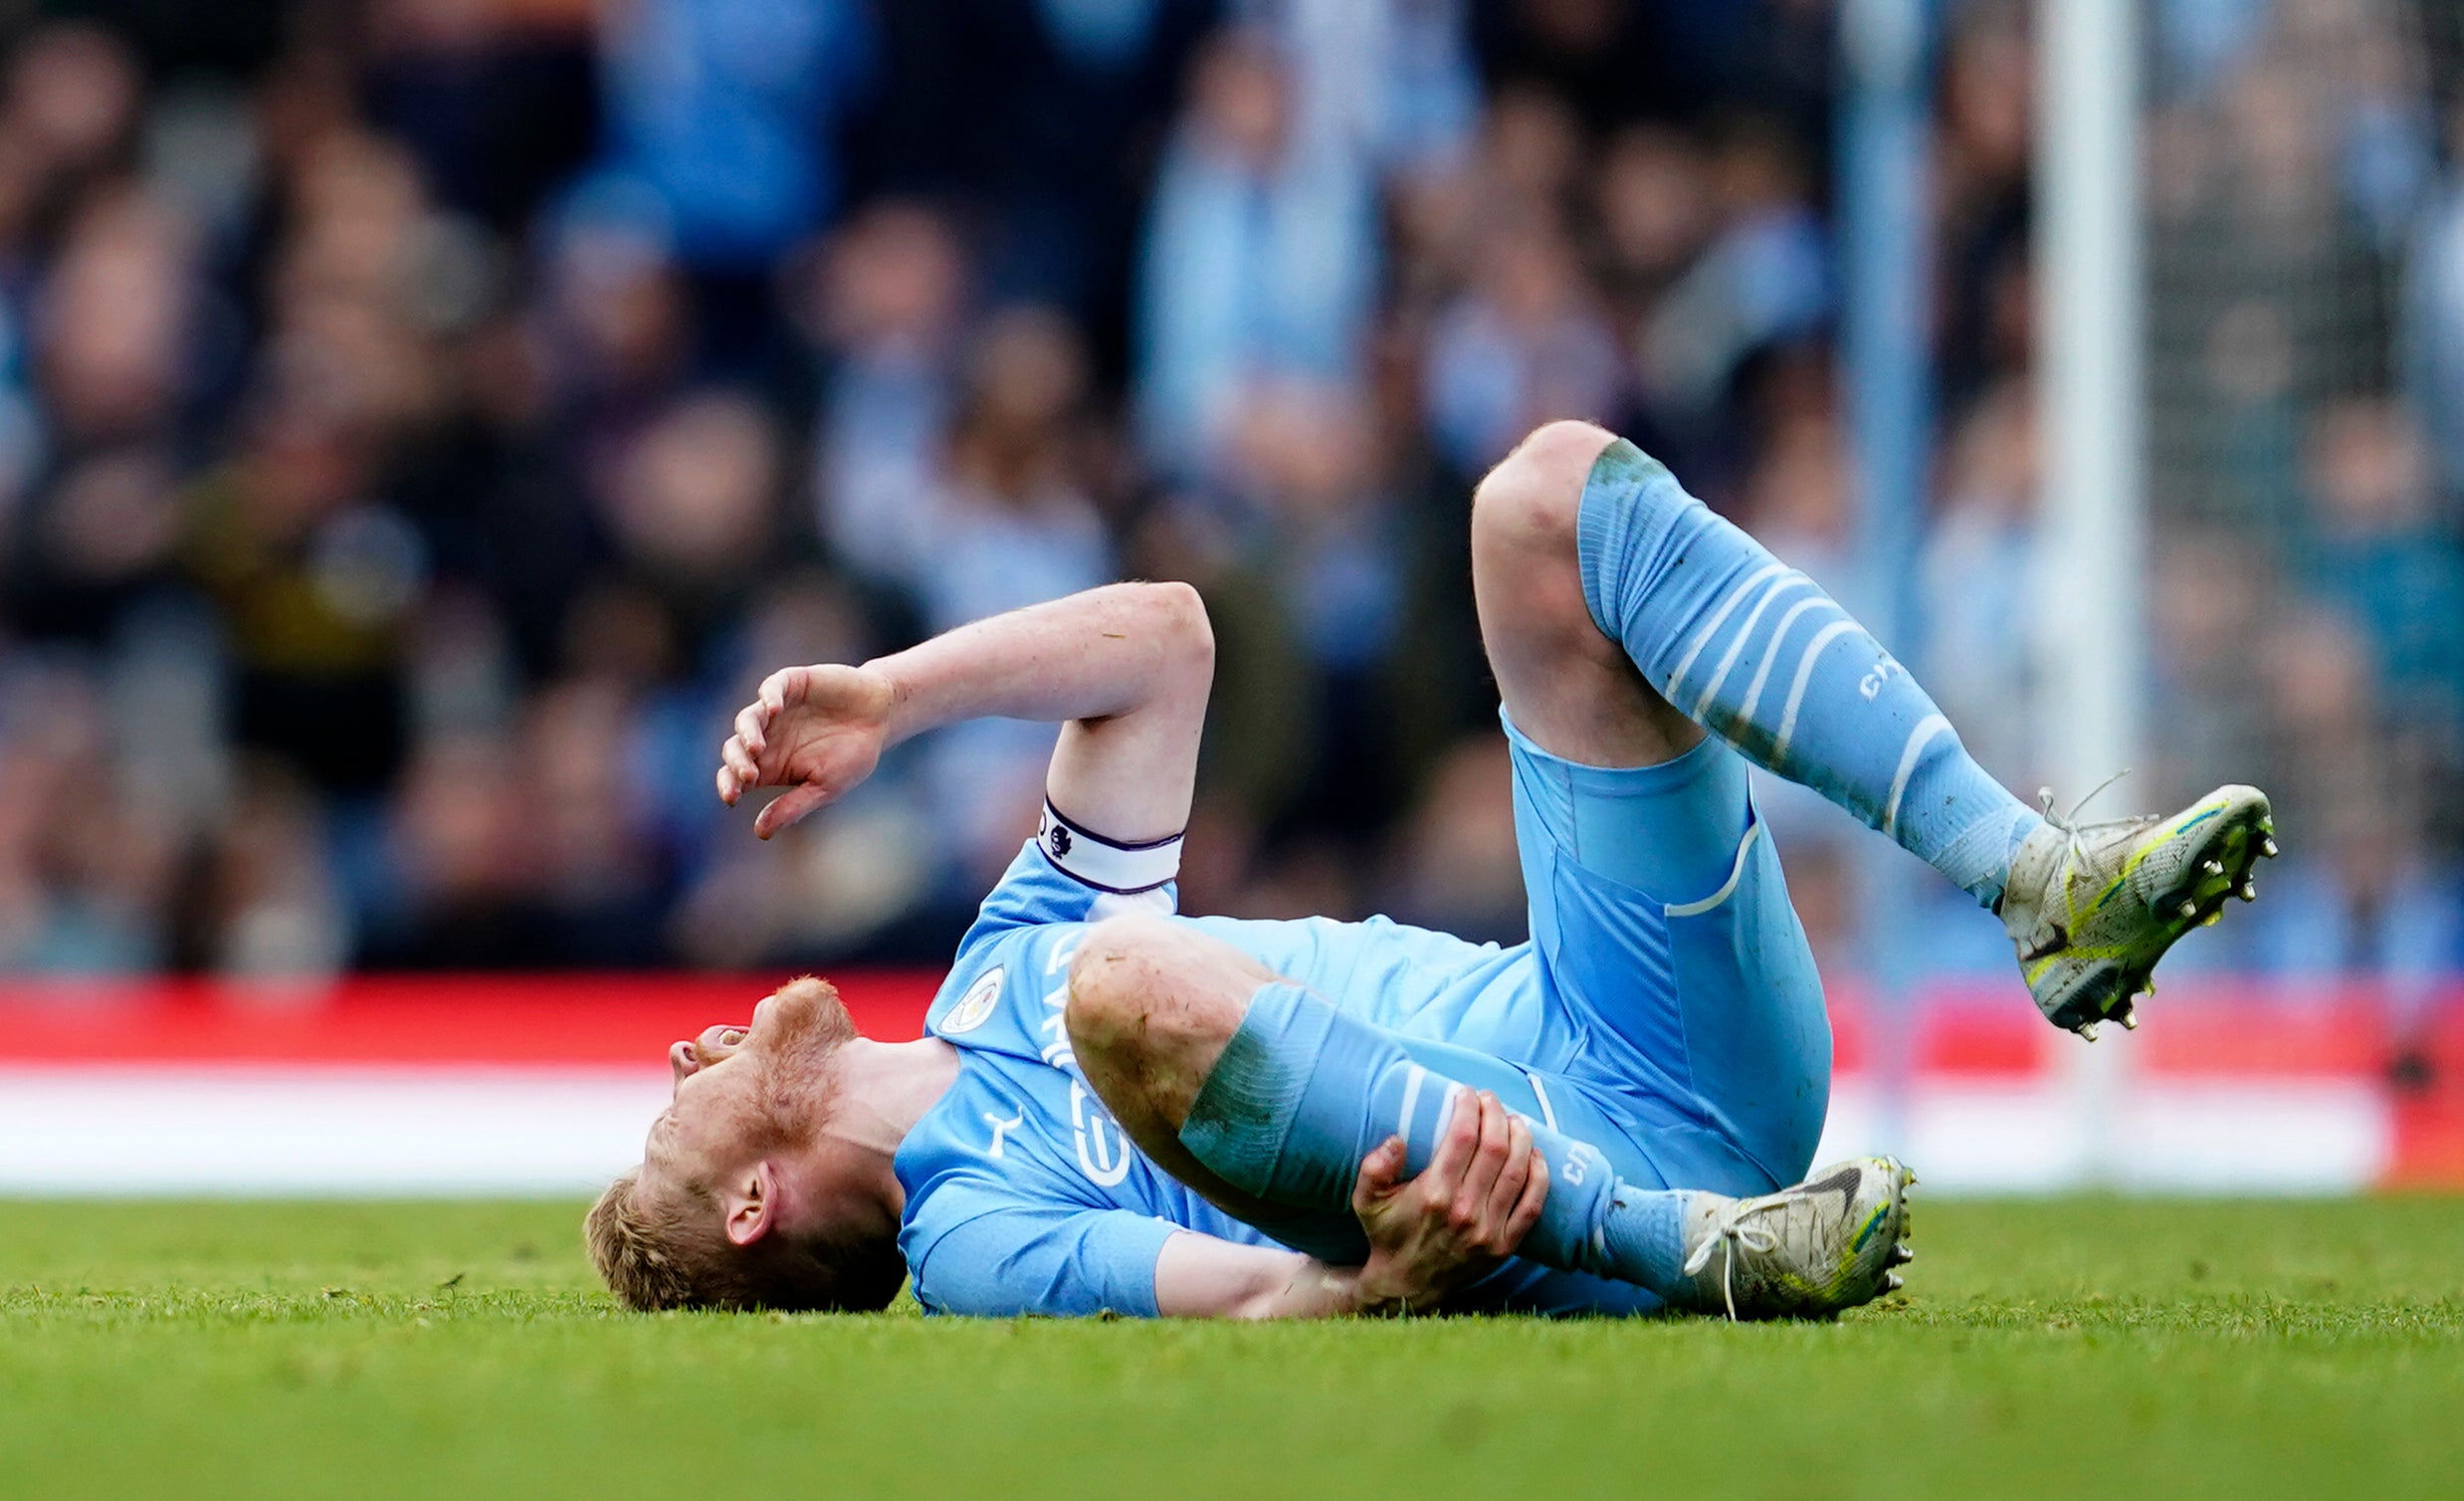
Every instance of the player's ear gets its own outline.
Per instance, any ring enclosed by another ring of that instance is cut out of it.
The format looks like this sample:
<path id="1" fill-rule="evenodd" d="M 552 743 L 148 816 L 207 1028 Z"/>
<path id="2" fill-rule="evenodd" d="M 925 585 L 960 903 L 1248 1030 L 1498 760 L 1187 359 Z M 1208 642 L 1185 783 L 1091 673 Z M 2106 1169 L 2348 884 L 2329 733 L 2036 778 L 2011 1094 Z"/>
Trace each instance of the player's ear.
<path id="1" fill-rule="evenodd" d="M 749 1246 L 761 1239 L 771 1228 L 777 1211 L 778 1181 L 769 1162 L 764 1159 L 745 1170 L 720 1192 L 726 1236 L 736 1246 Z"/>

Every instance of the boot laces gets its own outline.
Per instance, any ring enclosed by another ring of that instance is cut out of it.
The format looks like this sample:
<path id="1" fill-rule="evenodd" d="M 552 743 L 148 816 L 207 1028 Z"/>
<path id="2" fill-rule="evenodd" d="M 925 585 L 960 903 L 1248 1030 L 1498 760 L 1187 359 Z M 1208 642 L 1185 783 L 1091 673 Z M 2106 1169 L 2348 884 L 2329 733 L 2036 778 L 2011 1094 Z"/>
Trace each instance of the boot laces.
<path id="1" fill-rule="evenodd" d="M 1789 1203 L 1785 1194 L 1730 1204 L 1719 1210 L 1714 1225 L 1683 1262 L 1683 1270 L 1688 1277 L 1697 1277 L 1707 1268 L 1715 1248 L 1727 1248 L 1722 1260 L 1722 1288 L 1729 1321 L 1739 1322 L 1734 1295 L 1733 1273 L 1739 1255 L 1746 1250 L 1765 1255 L 1777 1249 L 1780 1237 L 1776 1227 L 1747 1222 L 1754 1217 L 1776 1213 Z"/>
<path id="2" fill-rule="evenodd" d="M 2047 823 L 2065 836 L 2071 861 L 2076 868 L 2087 869 L 2091 864 L 2085 834 L 2097 825 L 2081 824 L 2078 816 L 2097 796 L 2129 775 L 2131 768 L 2126 766 L 2107 777 L 2074 802 L 2066 813 L 2055 814 L 2055 793 L 2051 786 L 2039 787 L 2039 808 Z"/>

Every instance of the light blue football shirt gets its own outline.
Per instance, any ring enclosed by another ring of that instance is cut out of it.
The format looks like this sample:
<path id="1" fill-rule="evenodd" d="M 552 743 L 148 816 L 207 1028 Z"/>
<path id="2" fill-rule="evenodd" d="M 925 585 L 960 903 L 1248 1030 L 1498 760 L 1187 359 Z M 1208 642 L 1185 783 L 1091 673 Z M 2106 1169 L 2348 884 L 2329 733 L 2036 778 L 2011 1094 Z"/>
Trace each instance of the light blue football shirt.
<path id="1" fill-rule="evenodd" d="M 1273 1244 L 1272 1238 L 1214 1207 L 1139 1155 L 1094 1093 L 1071 1052 L 1063 1020 L 1068 966 L 1089 926 L 1117 913 L 1173 911 L 1170 886 L 1130 895 L 1097 889 L 1060 870 L 1037 841 L 1029 842 L 984 903 L 926 1016 L 925 1029 L 960 1049 L 957 1080 L 901 1144 L 893 1165 L 907 1196 L 901 1242 L 922 1306 L 933 1313 L 1154 1316 L 1154 1264 L 1164 1241 L 1179 1227 L 1242 1243 Z M 1388 922 L 1256 922 L 1203 917 L 1186 920 L 1378 1024 L 1520 1058 L 1571 1049 L 1574 1038 L 1545 1036 L 1547 1008 L 1530 1003 L 1537 970 L 1524 948 L 1505 950 Z"/>
<path id="2" fill-rule="evenodd" d="M 1154 1265 L 1163 1243 L 1178 1227 L 1259 1244 L 1267 1237 L 1216 1209 L 1143 1159 L 1096 1097 L 1071 1053 L 1063 1021 L 1068 966 L 1090 924 L 1119 912 L 1170 912 L 1170 887 L 1129 896 L 1097 890 L 1064 873 L 1031 841 L 987 898 L 929 1011 L 924 1028 L 960 1050 L 957 1079 L 902 1142 L 893 1165 L 907 1196 L 900 1242 L 921 1304 L 929 1313 L 1155 1315 Z"/>

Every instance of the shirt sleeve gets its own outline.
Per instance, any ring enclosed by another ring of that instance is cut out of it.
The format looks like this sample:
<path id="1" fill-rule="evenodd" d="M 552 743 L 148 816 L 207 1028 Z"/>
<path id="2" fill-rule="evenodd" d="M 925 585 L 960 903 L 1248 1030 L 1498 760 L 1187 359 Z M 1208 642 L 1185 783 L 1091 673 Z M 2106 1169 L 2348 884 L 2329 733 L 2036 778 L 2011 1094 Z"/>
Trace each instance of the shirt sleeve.
<path id="1" fill-rule="evenodd" d="M 910 1255 L 917 1299 L 930 1312 L 974 1316 L 1089 1316 L 1108 1311 L 1135 1317 L 1156 1317 L 1155 1268 L 1163 1244 L 1179 1227 L 1168 1221 L 1130 1210 L 1010 1201 L 949 1225 Z"/>
<path id="2" fill-rule="evenodd" d="M 1167 915 L 1175 911 L 1178 839 L 1144 849 L 1138 865 L 1106 860 L 1118 852 L 1090 835 L 1076 834 L 1047 807 L 1043 832 L 1027 842 L 982 903 L 976 919 L 959 947 L 962 956 L 977 944 L 1021 927 L 1096 921 L 1120 914 L 1139 912 Z M 1132 890 L 1107 883 L 1106 877 L 1127 882 L 1152 876 L 1152 882 Z"/>

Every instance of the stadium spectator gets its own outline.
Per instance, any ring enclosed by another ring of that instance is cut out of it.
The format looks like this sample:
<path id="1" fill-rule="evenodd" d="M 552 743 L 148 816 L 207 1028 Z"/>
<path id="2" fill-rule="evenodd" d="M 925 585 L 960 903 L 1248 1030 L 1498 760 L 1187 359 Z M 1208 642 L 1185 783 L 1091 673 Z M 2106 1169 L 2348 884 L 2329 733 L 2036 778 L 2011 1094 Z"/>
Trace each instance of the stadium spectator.
<path id="1" fill-rule="evenodd" d="M 966 267 L 954 232 L 937 214 L 921 204 L 893 200 L 870 206 L 841 229 L 814 264 L 806 318 L 821 361 L 815 480 L 822 533 L 844 560 L 874 575 L 895 579 L 929 547 L 926 515 L 914 501 L 936 484 L 949 421 L 966 301 Z"/>
<path id="2" fill-rule="evenodd" d="M 1269 33 L 1234 31 L 1213 40 L 1194 67 L 1190 107 L 1159 167 L 1138 280 L 1136 387 L 1141 434 L 1153 459 L 1176 476 L 1206 475 L 1220 462 L 1231 412 L 1248 382 L 1288 375 L 1342 379 L 1356 375 L 1378 271 L 1372 179 L 1361 149 L 1349 139 L 1301 132 L 1289 60 Z"/>

